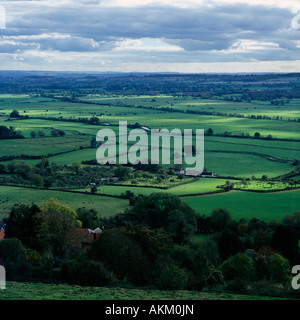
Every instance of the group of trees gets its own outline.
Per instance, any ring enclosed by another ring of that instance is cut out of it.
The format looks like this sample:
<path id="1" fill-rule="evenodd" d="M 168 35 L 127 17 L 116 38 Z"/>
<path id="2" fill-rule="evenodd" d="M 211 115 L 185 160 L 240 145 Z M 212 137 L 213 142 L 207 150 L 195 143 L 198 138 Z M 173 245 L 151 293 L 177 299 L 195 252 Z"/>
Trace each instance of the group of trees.
<path id="1" fill-rule="evenodd" d="M 243 291 L 252 289 L 256 294 L 273 294 L 274 285 L 279 283 L 287 288 L 280 292 L 288 296 L 296 293 L 289 290 L 289 286 L 291 265 L 295 264 L 300 258 L 298 243 L 300 236 L 300 212 L 285 217 L 282 223 L 266 223 L 255 218 L 248 222 L 233 220 L 231 214 L 225 209 L 215 209 L 210 216 L 200 215 L 173 194 L 158 193 L 147 196 L 137 196 L 132 206 L 124 213 L 108 218 L 99 219 L 95 210 L 79 209 L 75 211 L 53 199 L 48 200 L 39 207 L 22 205 L 14 207 L 7 221 L 6 239 L 0 242 L 0 260 L 7 270 L 8 279 L 33 279 L 64 282 L 83 285 L 118 285 L 149 286 L 160 289 L 182 289 L 195 290 L 210 289 Z M 93 228 L 97 226 L 104 226 L 104 233 L 84 252 L 80 251 L 75 235 L 78 228 Z M 192 241 L 191 238 L 196 232 L 206 233 L 210 236 L 200 241 Z"/>
<path id="2" fill-rule="evenodd" d="M 52 187 L 85 187 L 91 183 L 101 184 L 101 179 L 107 177 L 114 176 L 114 170 L 112 167 L 92 166 L 83 166 L 78 162 L 74 162 L 69 165 L 50 164 L 49 160 L 46 157 L 41 160 L 33 167 L 30 163 L 12 161 L 7 164 L 0 164 L 0 173 L 4 174 L 2 177 L 2 182 L 5 183 L 26 185 L 49 188 Z"/>
<path id="3" fill-rule="evenodd" d="M 10 126 L 11 127 L 1 126 L 0 127 L 0 140 L 5 139 L 20 139 L 24 138 L 20 131 L 16 131 L 14 127 Z"/>

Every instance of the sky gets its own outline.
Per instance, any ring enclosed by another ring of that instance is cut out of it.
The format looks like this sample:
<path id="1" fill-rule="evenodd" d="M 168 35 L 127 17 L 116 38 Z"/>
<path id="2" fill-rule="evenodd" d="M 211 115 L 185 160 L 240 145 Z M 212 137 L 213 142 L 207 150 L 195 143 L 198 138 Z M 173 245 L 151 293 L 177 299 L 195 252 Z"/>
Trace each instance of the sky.
<path id="1" fill-rule="evenodd" d="M 44 0 L 4 1 L 0 0 L 0 70 L 84 71 L 95 72 L 170 72 L 193 73 L 288 72 L 300 72 L 300 0 L 180 0 Z"/>

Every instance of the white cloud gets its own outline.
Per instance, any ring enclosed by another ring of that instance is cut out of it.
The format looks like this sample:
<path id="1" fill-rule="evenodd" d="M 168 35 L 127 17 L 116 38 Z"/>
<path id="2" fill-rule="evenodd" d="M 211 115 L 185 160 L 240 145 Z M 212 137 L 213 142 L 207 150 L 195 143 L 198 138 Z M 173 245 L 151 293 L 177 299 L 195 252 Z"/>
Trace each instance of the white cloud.
<path id="1" fill-rule="evenodd" d="M 122 39 L 116 42 L 116 46 L 114 50 L 115 51 L 123 51 L 125 50 L 134 51 L 163 52 L 170 52 L 183 51 L 183 48 L 180 47 L 176 45 L 172 45 L 166 42 L 162 39 L 140 38 L 142 39 Z"/>
<path id="2" fill-rule="evenodd" d="M 228 53 L 243 53 L 247 52 L 247 53 L 255 51 L 267 50 L 274 49 L 279 49 L 279 45 L 277 43 L 271 42 L 261 41 L 242 39 L 238 39 L 240 40 L 235 41 L 233 45 L 228 49 L 227 50 L 223 50 L 223 52 Z"/>

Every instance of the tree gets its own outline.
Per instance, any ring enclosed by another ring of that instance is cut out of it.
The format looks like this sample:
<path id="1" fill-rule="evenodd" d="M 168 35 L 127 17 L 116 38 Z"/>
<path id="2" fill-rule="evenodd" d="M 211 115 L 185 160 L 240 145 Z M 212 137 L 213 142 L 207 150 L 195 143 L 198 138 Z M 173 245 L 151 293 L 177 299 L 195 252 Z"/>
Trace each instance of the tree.
<path id="1" fill-rule="evenodd" d="M 90 191 L 91 191 L 92 194 L 95 194 L 97 191 L 97 187 L 96 186 L 92 186 Z"/>
<path id="2" fill-rule="evenodd" d="M 6 165 L 1 163 L 0 164 L 0 174 L 5 173 L 6 173 Z"/>
<path id="3" fill-rule="evenodd" d="M 160 193 L 154 193 L 148 196 L 140 196 L 136 197 L 133 207 L 127 212 L 131 215 L 132 219 L 138 223 L 146 224 L 152 228 L 164 228 L 169 233 L 173 234 L 174 240 L 180 242 L 186 240 L 191 233 L 196 231 L 197 224 L 196 219 L 196 213 L 186 202 L 181 202 L 180 198 L 172 194 Z"/>
<path id="4" fill-rule="evenodd" d="M 90 118 L 89 123 L 93 125 L 95 125 L 99 124 L 100 121 L 99 118 L 98 118 L 94 116 Z"/>
<path id="5" fill-rule="evenodd" d="M 211 222 L 213 227 L 215 231 L 220 231 L 230 226 L 232 222 L 232 216 L 228 209 L 221 208 L 218 208 L 214 209 L 211 215 Z"/>
<path id="6" fill-rule="evenodd" d="M 45 135 L 44 131 L 39 130 L 38 132 L 38 136 L 41 138 L 45 136 Z"/>
<path id="7" fill-rule="evenodd" d="M 50 177 L 46 177 L 44 178 L 44 182 L 43 186 L 47 189 L 48 189 L 52 186 L 53 182 L 52 178 Z"/>
<path id="8" fill-rule="evenodd" d="M 22 244 L 21 240 L 14 238 L 6 239 L 0 241 L 0 252 L 1 264 L 5 267 L 7 279 L 11 281 L 19 278 L 25 275 L 28 269 L 28 265 L 26 257 L 26 248 Z"/>
<path id="9" fill-rule="evenodd" d="M 259 136 L 261 136 L 259 132 L 255 132 L 254 137 L 254 138 L 258 138 L 257 139 L 261 137 Z"/>
<path id="10" fill-rule="evenodd" d="M 58 135 L 58 130 L 54 129 L 51 130 L 51 134 L 53 137 L 57 137 Z"/>
<path id="11" fill-rule="evenodd" d="M 40 246 L 42 251 L 47 254 L 49 258 L 58 257 L 64 257 L 68 249 L 74 247 L 75 243 L 75 227 L 81 227 L 81 222 L 77 218 L 77 213 L 74 209 L 62 204 L 57 199 L 50 199 L 41 205 L 41 212 L 37 213 L 36 218 L 36 231 L 37 233 L 36 237 L 37 241 Z"/>
<path id="12" fill-rule="evenodd" d="M 104 262 L 107 267 L 114 272 L 118 279 L 128 281 L 134 285 L 146 285 L 152 282 L 152 269 L 148 260 L 137 241 L 129 237 L 123 230 L 117 229 L 108 230 L 102 234 L 101 238 L 93 242 L 91 248 L 88 252 L 89 257 L 95 260 Z"/>
<path id="13" fill-rule="evenodd" d="M 115 280 L 111 272 L 107 270 L 102 262 L 94 261 L 82 256 L 81 258 L 75 259 L 65 261 L 62 265 L 61 273 L 63 282 L 64 281 L 70 284 L 73 284 L 85 286 L 101 286 L 110 285 L 114 284 Z"/>
<path id="14" fill-rule="evenodd" d="M 247 283 L 251 281 L 255 278 L 255 268 L 253 260 L 248 256 L 244 253 L 238 253 L 235 255 L 230 257 L 226 260 L 221 263 L 220 268 L 221 271 L 226 282 L 227 281 L 240 281 L 243 283 Z"/>
<path id="15" fill-rule="evenodd" d="M 129 167 L 121 166 L 123 165 L 119 165 L 115 168 L 114 172 L 115 176 L 121 178 L 119 179 L 123 181 L 129 179 L 131 175 L 131 169 Z"/>
<path id="16" fill-rule="evenodd" d="M 32 166 L 30 164 L 26 163 L 18 163 L 18 165 L 17 163 L 14 171 L 18 174 L 25 178 L 30 174 L 32 170 Z"/>
<path id="17" fill-rule="evenodd" d="M 63 130 L 58 130 L 58 135 L 61 136 L 65 136 L 65 131 Z"/>
<path id="18" fill-rule="evenodd" d="M 284 284 L 286 284 L 290 279 L 289 274 L 290 276 L 290 267 L 289 262 L 288 260 L 277 253 L 275 253 L 275 254 L 271 256 L 269 263 L 267 265 L 267 269 L 269 273 L 270 279 L 271 281 L 278 282 Z"/>
<path id="19" fill-rule="evenodd" d="M 44 182 L 44 181 L 43 177 L 39 174 L 34 174 L 36 173 L 30 175 L 30 182 L 34 185 L 38 187 L 43 186 Z"/>
<path id="20" fill-rule="evenodd" d="M 24 138 L 20 131 L 16 131 L 14 127 L 10 126 L 11 127 L 1 126 L 0 127 L 0 139 L 17 139 Z"/>
<path id="21" fill-rule="evenodd" d="M 288 225 L 284 225 L 280 224 L 275 230 L 272 237 L 271 243 L 271 247 L 282 255 L 286 258 L 290 260 L 291 264 L 297 263 L 297 254 L 299 250 L 298 243 L 299 239 L 299 235 L 298 233 L 292 226 Z"/>
<path id="22" fill-rule="evenodd" d="M 168 266 L 162 270 L 161 274 L 158 280 L 158 285 L 159 289 L 166 290 L 184 290 L 187 284 L 187 275 L 185 271 L 177 266 L 173 264 L 169 265 L 171 266 Z"/>
<path id="23" fill-rule="evenodd" d="M 18 111 L 16 110 L 14 110 L 10 113 L 10 117 L 13 118 L 19 118 L 20 116 Z"/>
<path id="24" fill-rule="evenodd" d="M 78 220 L 81 221 L 83 229 L 84 228 L 86 228 L 95 229 L 100 226 L 99 224 L 100 222 L 98 218 L 97 211 L 94 209 L 93 209 L 80 208 L 76 210 L 78 215 Z"/>
<path id="25" fill-rule="evenodd" d="M 212 136 L 214 132 L 213 133 L 213 129 L 210 128 L 206 130 L 205 134 L 208 136 Z"/>
<path id="26" fill-rule="evenodd" d="M 71 168 L 72 166 L 73 171 L 77 174 L 82 170 L 82 166 L 80 162 L 73 162 Z"/>
<path id="27" fill-rule="evenodd" d="M 13 162 L 10 162 L 7 164 L 7 168 L 9 173 L 14 173 L 17 166 L 17 163 L 15 161 L 11 161 Z"/>
<path id="28" fill-rule="evenodd" d="M 37 135 L 36 131 L 31 131 L 30 134 L 31 137 L 34 138 L 37 136 Z"/>

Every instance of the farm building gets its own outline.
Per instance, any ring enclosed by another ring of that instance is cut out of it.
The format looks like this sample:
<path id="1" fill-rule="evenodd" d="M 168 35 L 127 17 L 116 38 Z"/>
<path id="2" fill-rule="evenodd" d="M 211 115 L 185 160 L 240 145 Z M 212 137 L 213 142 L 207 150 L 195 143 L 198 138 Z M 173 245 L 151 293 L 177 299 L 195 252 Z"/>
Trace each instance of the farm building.
<path id="1" fill-rule="evenodd" d="M 5 236 L 6 227 L 6 223 L 2 221 L 0 221 L 0 241 L 3 240 L 4 240 Z"/>
<path id="2" fill-rule="evenodd" d="M 203 177 L 217 177 L 217 175 L 212 172 L 204 171 L 198 176 Z"/>
<path id="3" fill-rule="evenodd" d="M 93 242 L 94 241 L 98 239 L 101 234 L 102 234 L 103 230 L 98 227 L 94 230 L 93 230 L 86 228 L 76 228 L 75 232 L 75 236 L 76 246 L 85 251 L 86 250 L 88 249 Z"/>
<path id="4" fill-rule="evenodd" d="M 171 172 L 172 169 L 175 173 L 175 174 L 179 175 L 180 174 L 185 174 L 185 170 L 182 168 L 176 168 L 172 166 L 169 166 L 165 168 L 165 170 L 167 173 Z"/>

